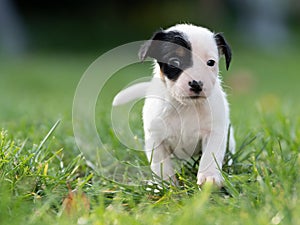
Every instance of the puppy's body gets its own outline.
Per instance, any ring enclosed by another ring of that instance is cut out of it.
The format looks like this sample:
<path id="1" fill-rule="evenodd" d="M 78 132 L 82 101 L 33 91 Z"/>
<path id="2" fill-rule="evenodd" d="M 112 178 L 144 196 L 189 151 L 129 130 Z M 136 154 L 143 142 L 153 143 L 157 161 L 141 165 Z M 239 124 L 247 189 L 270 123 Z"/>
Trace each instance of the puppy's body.
<path id="1" fill-rule="evenodd" d="M 165 88 L 165 84 L 158 79 L 154 78 L 149 89 L 150 91 L 146 98 L 143 110 L 143 115 L 145 139 L 145 150 L 153 172 L 167 180 L 170 178 L 175 181 L 174 174 L 175 172 L 171 160 L 173 155 L 178 158 L 182 159 L 186 159 L 198 154 L 201 149 L 203 150 L 199 167 L 197 184 L 201 185 L 207 181 L 211 181 L 220 186 L 222 182 L 222 177 L 219 169 L 222 165 L 226 149 L 227 139 L 227 135 L 229 127 L 229 109 L 225 94 L 221 89 L 220 80 L 216 81 L 212 94 L 207 99 L 193 100 L 193 104 L 183 104 L 174 99 Z M 229 141 L 230 150 L 234 152 L 235 145 L 232 128 Z M 151 92 L 156 89 L 155 93 Z"/>
<path id="2" fill-rule="evenodd" d="M 197 177 L 197 184 L 201 185 L 208 181 L 220 186 L 223 180 L 220 170 L 225 154 L 230 123 L 228 103 L 220 82 L 218 63 L 220 54 L 224 54 L 226 58 L 226 65 L 228 69 L 231 57 L 230 49 L 223 36 L 211 32 L 205 28 L 183 24 L 174 26 L 167 30 L 157 32 L 141 49 L 140 56 L 142 60 L 148 56 L 156 59 L 153 78 L 149 85 L 143 110 L 143 116 L 145 139 L 145 150 L 153 172 L 164 179 L 176 181 L 174 168 L 171 160 L 172 156 L 182 159 L 187 159 L 203 150 Z M 232 129 L 231 128 L 229 144 L 230 151 L 234 152 L 235 146 Z"/>

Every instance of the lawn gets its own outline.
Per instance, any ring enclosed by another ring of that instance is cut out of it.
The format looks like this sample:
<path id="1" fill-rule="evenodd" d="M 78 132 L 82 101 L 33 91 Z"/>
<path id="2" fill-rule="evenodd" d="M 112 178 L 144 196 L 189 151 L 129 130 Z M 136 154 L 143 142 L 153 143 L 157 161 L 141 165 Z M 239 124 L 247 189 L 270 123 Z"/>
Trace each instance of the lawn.
<path id="1" fill-rule="evenodd" d="M 184 167 L 179 175 L 182 182 L 182 187 L 174 187 L 164 183 L 150 184 L 137 178 L 134 184 L 114 181 L 109 179 L 98 170 L 92 170 L 93 164 L 89 160 L 94 157 L 93 150 L 87 155 L 82 154 L 75 143 L 72 124 L 72 105 L 76 87 L 83 73 L 94 60 L 92 56 L 60 55 L 32 55 L 18 59 L 0 59 L 0 108 L 0 189 L 0 224 L 145 224 L 292 224 L 300 224 L 300 175 L 300 148 L 299 65 L 300 57 L 297 51 L 283 51 L 280 55 L 244 50 L 234 52 L 234 60 L 228 72 L 222 67 L 222 73 L 224 84 L 231 106 L 231 116 L 237 142 L 237 153 L 233 157 L 233 165 L 224 167 L 225 188 L 218 190 L 208 185 L 200 190 L 195 183 L 194 167 Z M 99 132 L 105 143 L 106 148 L 112 150 L 114 155 L 130 155 L 141 163 L 146 163 L 143 154 L 132 155 L 130 150 L 123 146 L 114 135 L 110 122 L 111 100 L 118 90 L 142 74 L 149 74 L 150 63 L 134 65 L 119 71 L 100 95 L 97 103 L 95 120 Z M 142 126 L 140 118 L 141 103 L 130 114 L 131 127 L 138 138 L 142 138 Z"/>

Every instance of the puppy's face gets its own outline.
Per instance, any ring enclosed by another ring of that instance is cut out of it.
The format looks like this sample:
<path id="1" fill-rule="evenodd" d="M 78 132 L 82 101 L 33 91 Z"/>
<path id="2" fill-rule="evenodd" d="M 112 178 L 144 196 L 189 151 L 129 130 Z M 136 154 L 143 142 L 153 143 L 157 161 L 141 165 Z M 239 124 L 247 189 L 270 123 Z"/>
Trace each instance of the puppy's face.
<path id="1" fill-rule="evenodd" d="M 229 47 L 224 38 L 221 34 L 215 34 L 204 28 L 191 25 L 177 25 L 167 30 L 163 30 L 156 32 L 150 41 L 146 42 L 140 51 L 140 57 L 143 61 L 148 56 L 156 59 L 160 69 L 160 77 L 165 84 L 167 89 L 174 98 L 181 102 L 186 102 L 198 100 L 209 97 L 214 87 L 219 72 L 218 63 L 220 54 L 224 54 L 226 59 L 226 66 L 229 67 L 231 56 L 231 52 Z"/>

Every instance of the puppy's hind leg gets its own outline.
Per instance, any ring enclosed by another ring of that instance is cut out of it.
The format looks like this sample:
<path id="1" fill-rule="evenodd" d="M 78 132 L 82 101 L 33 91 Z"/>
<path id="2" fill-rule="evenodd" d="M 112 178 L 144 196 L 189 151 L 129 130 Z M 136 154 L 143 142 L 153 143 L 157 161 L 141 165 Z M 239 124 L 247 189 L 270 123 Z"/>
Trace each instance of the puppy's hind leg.
<path id="1" fill-rule="evenodd" d="M 236 151 L 236 144 L 234 136 L 234 130 L 232 126 L 230 125 L 228 129 L 228 134 L 227 147 L 230 152 L 231 155 L 234 155 Z M 231 166 L 233 162 L 232 158 L 230 158 L 229 162 L 228 160 L 228 165 Z"/>

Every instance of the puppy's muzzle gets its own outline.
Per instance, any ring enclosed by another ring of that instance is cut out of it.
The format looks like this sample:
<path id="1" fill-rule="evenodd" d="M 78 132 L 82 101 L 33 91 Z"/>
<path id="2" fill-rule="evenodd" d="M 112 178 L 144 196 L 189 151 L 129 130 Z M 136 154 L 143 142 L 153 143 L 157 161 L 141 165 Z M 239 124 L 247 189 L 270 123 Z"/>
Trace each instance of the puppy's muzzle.
<path id="1" fill-rule="evenodd" d="M 199 94 L 203 89 L 203 83 L 200 81 L 192 80 L 194 81 L 189 81 L 188 84 L 190 87 L 190 91 L 194 92 L 195 94 Z"/>

